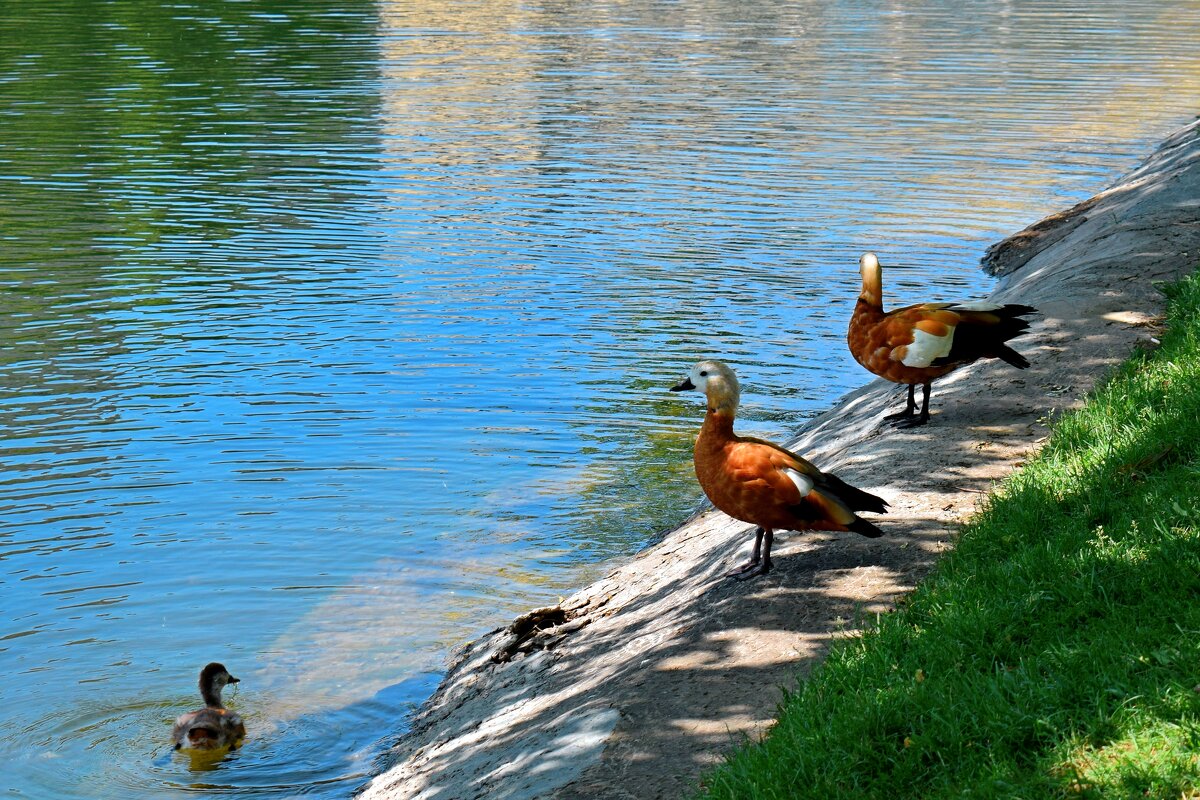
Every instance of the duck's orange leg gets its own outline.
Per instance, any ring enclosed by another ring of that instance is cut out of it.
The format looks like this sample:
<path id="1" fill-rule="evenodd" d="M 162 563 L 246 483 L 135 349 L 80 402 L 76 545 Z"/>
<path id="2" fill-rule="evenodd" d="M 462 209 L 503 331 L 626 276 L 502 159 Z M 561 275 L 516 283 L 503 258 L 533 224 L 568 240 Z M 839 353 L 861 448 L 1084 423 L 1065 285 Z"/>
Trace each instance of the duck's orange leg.
<path id="1" fill-rule="evenodd" d="M 773 541 L 773 529 L 761 527 L 756 528 L 754 547 L 750 561 L 726 573 L 726 577 L 732 577 L 738 580 L 743 580 L 768 573 L 773 565 L 770 558 L 770 553 Z"/>

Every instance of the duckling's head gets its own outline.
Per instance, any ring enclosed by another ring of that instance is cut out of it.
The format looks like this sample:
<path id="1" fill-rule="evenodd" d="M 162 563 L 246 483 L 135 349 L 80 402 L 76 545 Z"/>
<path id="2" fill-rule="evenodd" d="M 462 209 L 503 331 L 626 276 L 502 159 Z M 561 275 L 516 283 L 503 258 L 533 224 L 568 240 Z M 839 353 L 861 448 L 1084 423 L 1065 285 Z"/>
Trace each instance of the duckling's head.
<path id="1" fill-rule="evenodd" d="M 877 257 L 874 253 L 868 252 L 862 255 L 859 260 L 862 283 L 862 290 L 860 297 L 873 305 L 882 305 L 882 268 Z"/>
<path id="2" fill-rule="evenodd" d="M 674 386 L 670 391 L 698 390 L 705 393 L 710 411 L 722 411 L 731 415 L 735 413 L 740 399 L 740 388 L 734 371 L 722 362 L 714 360 L 705 360 L 699 362 L 691 368 L 687 377 Z"/>
<path id="3" fill-rule="evenodd" d="M 226 685 L 238 683 L 239 679 L 231 675 L 223 664 L 211 662 L 202 669 L 199 679 L 199 688 L 202 696 L 209 705 L 221 705 L 221 691 Z"/>

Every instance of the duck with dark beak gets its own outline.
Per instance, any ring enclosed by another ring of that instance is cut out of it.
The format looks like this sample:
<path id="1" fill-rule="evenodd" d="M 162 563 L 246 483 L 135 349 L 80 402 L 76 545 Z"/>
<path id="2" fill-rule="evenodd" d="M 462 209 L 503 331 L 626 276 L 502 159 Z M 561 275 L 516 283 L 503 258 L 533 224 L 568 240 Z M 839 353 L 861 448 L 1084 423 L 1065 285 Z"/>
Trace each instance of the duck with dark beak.
<path id="1" fill-rule="evenodd" d="M 672 387 L 671 391 L 701 390 L 707 397 L 707 414 L 694 447 L 694 466 L 700 485 L 716 507 L 731 517 L 757 525 L 751 561 L 726 574 L 739 580 L 766 574 L 772 569 L 771 550 L 775 530 L 806 530 L 851 531 L 867 537 L 879 537 L 883 532 L 873 524 L 857 516 L 856 511 L 885 512 L 888 504 L 881 498 L 850 485 L 830 473 L 825 473 L 803 458 L 770 442 L 736 435 L 732 428 L 741 392 L 734 371 L 720 361 L 706 360 L 694 365 L 688 376 Z"/>

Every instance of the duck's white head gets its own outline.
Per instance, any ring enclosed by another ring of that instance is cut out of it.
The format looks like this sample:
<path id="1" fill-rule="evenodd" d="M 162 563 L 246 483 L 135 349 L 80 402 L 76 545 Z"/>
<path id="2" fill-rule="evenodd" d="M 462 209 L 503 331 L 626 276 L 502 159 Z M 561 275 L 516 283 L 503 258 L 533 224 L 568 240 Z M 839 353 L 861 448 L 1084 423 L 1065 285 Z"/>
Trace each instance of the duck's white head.
<path id="1" fill-rule="evenodd" d="M 859 297 L 873 305 L 882 305 L 882 268 L 876 255 L 870 251 L 862 255 L 859 260 L 860 272 L 862 279 L 862 290 Z"/>
<path id="2" fill-rule="evenodd" d="M 687 377 L 674 386 L 671 391 L 697 390 L 703 392 L 707 397 L 710 410 L 726 410 L 731 414 L 735 412 L 740 399 L 740 388 L 734 371 L 722 362 L 715 360 L 702 360 L 692 367 Z"/>

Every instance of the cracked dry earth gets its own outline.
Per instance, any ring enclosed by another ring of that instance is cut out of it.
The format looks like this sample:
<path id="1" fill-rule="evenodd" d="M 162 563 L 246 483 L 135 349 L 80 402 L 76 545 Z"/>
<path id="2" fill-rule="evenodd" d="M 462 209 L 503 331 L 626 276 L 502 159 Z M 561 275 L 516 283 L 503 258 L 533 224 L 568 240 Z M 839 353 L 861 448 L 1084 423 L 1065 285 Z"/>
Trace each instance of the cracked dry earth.
<path id="1" fill-rule="evenodd" d="M 1194 123 L 1173 134 L 1144 164 L 1112 188 L 991 247 L 983 266 L 1001 279 L 993 300 L 1031 304 L 1041 312 L 1032 329 L 1014 343 L 1033 365 L 1019 372 L 997 362 L 972 365 L 936 382 L 931 425 L 910 431 L 881 426 L 882 415 L 899 407 L 902 388 L 878 380 L 844 398 L 788 445 L 825 469 L 889 500 L 890 514 L 874 518 L 887 534 L 874 540 L 839 534 L 783 534 L 776 542 L 774 572 L 743 584 L 721 578 L 750 545 L 752 528 L 714 511 L 700 514 L 606 577 L 552 608 L 536 610 L 462 648 L 444 681 L 391 753 L 392 765 L 363 789 L 363 800 L 509 798 L 677 798 L 689 796 L 704 771 L 745 736 L 758 736 L 770 726 L 782 693 L 822 658 L 831 642 L 891 606 L 929 571 L 984 492 L 1039 446 L 1051 415 L 1076 404 L 1105 371 L 1151 339 L 1165 302 L 1155 283 L 1180 279 L 1200 262 L 1200 127 Z"/>

